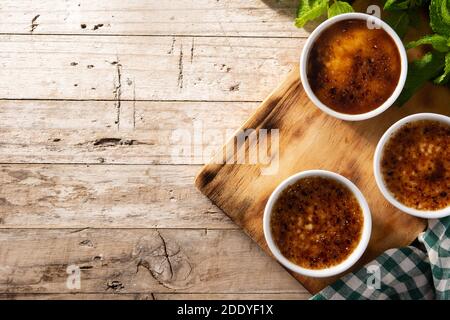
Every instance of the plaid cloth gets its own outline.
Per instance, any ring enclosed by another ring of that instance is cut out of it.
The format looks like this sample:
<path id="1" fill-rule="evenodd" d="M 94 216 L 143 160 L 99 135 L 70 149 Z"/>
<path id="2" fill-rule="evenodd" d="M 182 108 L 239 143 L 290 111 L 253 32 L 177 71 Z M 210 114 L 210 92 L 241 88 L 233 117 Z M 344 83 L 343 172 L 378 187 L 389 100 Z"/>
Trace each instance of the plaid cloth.
<path id="1" fill-rule="evenodd" d="M 340 299 L 422 299 L 450 300 L 450 216 L 439 220 L 428 220 L 428 230 L 419 235 L 418 240 L 422 249 L 412 246 L 396 249 L 389 249 L 375 260 L 369 263 L 355 273 L 350 273 L 312 297 L 311 300 Z"/>

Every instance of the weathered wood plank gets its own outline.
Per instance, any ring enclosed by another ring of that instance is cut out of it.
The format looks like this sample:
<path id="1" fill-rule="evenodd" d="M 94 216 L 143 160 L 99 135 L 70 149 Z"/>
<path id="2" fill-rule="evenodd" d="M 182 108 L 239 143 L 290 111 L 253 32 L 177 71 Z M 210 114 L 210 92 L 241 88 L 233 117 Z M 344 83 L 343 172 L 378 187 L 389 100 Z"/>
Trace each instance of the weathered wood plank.
<path id="1" fill-rule="evenodd" d="M 199 166 L 131 166 L 97 165 L 92 166 L 80 165 L 0 165 L 0 228 L 65 227 L 79 228 L 90 227 L 106 227 L 129 228 L 135 227 L 206 228 L 238 228 L 221 211 L 195 189 L 193 185 L 194 176 L 199 170 Z"/>
<path id="2" fill-rule="evenodd" d="M 249 102 L 143 102 L 122 101 L 119 115 L 113 101 L 5 101 L 0 101 L 0 163 L 67 163 L 144 164 L 203 164 L 209 161 L 209 155 L 219 149 L 256 108 L 259 103 Z M 428 84 L 402 108 L 407 109 L 422 103 L 433 105 L 448 98 L 448 88 Z M 199 139 L 196 132 L 202 133 Z M 119 116 L 120 123 L 116 123 Z"/>
<path id="3" fill-rule="evenodd" d="M 5 229 L 0 231 L 0 293 L 120 293 L 182 292 L 187 293 L 271 293 L 276 292 L 304 294 L 305 290 L 285 270 L 269 257 L 239 230 L 210 230 L 144 229 L 87 229 L 79 231 L 71 229 Z M 69 265 L 77 265 L 81 271 L 80 289 L 69 290 L 66 285 L 68 275 L 66 272 Z"/>
<path id="4" fill-rule="evenodd" d="M 209 161 L 209 154 L 219 149 L 233 133 L 250 115 L 259 103 L 202 102 L 122 102 L 119 115 L 113 101 L 5 101 L 0 101 L 0 163 L 82 163 L 147 164 L 202 164 Z M 195 138 L 195 132 L 200 132 L 201 139 Z"/>
<path id="5" fill-rule="evenodd" d="M 205 299 L 224 300 L 305 300 L 310 298 L 311 294 L 305 291 L 301 293 L 285 293 L 281 292 L 273 293 L 256 293 L 239 293 L 227 294 L 223 293 L 201 294 L 179 293 L 181 294 L 159 293 L 155 294 L 155 300 L 201 300 Z"/>
<path id="6" fill-rule="evenodd" d="M 42 293 L 33 293 L 29 294 L 23 293 L 18 293 L 0 294 L 0 300 L 9 300 L 13 299 L 18 300 L 112 300 L 110 299 L 119 300 L 305 300 L 311 297 L 310 293 L 303 293 L 209 293 L 205 294 L 197 293 L 135 293 L 137 294 L 129 293 L 68 293 Z"/>
<path id="7" fill-rule="evenodd" d="M 305 36 L 306 32 L 294 27 L 293 22 L 298 2 L 297 0 L 225 0 L 221 1 L 211 0 L 183 0 L 179 1 L 139 0 L 126 1 L 116 0 L 105 1 L 101 0 L 59 1 L 44 0 L 40 1 L 28 0 L 2 0 L 0 7 L 0 29 L 2 33 L 64 34 L 143 35 L 170 35 L 235 36 L 281 36 L 286 37 Z"/>
<path id="8" fill-rule="evenodd" d="M 298 59 L 305 39 L 248 38 L 244 41 L 239 38 L 152 37 L 44 36 L 27 36 L 1 35 L 0 40 L 0 99 L 95 99 L 116 101 L 117 108 L 121 106 L 121 100 L 172 100 L 261 101 L 282 80 Z"/>

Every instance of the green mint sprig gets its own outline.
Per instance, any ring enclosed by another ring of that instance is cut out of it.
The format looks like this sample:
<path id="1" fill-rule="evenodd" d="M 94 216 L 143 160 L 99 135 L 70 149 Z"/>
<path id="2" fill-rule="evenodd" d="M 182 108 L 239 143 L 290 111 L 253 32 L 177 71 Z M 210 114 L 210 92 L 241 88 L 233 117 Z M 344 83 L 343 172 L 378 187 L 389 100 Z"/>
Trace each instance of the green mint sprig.
<path id="1" fill-rule="evenodd" d="M 295 24 L 298 28 L 302 28 L 308 21 L 314 20 L 326 14 L 329 18 L 339 14 L 346 13 L 354 11 L 352 6 L 348 3 L 343 1 L 333 1 L 330 7 L 330 0 L 301 0 L 297 12 L 297 17 L 295 20 Z"/>

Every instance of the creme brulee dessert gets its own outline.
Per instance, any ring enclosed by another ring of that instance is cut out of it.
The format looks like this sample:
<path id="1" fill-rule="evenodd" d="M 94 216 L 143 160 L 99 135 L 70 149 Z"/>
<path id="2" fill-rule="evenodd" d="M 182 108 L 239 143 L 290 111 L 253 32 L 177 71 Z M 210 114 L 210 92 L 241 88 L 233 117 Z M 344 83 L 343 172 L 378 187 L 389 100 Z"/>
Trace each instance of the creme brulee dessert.
<path id="1" fill-rule="evenodd" d="M 389 139 L 384 147 L 381 160 L 381 173 L 386 186 L 395 199 L 406 206 L 420 210 L 433 211 L 443 209 L 450 206 L 450 125 L 434 120 L 420 120 L 405 124 L 396 131 Z"/>
<path id="2" fill-rule="evenodd" d="M 325 105 L 338 112 L 348 114 L 363 114 L 380 107 L 393 93 L 399 81 L 401 70 L 401 60 L 399 51 L 392 37 L 384 29 L 368 29 L 366 20 L 349 19 L 336 22 L 322 32 L 314 43 L 310 52 L 307 64 L 307 77 L 312 90 L 318 99 Z"/>
<path id="3" fill-rule="evenodd" d="M 283 190 L 273 206 L 270 223 L 273 239 L 283 256 L 295 264 L 304 268 L 313 269 L 323 269 L 337 265 L 343 261 L 354 251 L 361 239 L 364 220 L 362 209 L 357 199 L 348 187 L 333 179 L 316 176 L 302 178 Z"/>

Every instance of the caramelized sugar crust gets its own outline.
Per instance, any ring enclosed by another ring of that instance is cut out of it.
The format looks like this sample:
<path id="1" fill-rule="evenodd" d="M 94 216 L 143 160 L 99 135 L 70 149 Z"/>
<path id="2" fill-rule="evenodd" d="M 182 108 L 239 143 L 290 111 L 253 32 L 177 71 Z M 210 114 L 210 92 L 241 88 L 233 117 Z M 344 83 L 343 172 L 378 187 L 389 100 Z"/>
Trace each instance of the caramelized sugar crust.
<path id="1" fill-rule="evenodd" d="M 283 255 L 293 263 L 308 269 L 322 269 L 339 264 L 351 254 L 359 242 L 361 237 L 364 218 L 359 203 L 353 194 L 346 186 L 335 180 L 321 177 L 309 177 L 300 180 L 284 190 L 275 203 L 271 217 L 271 229 L 274 240 Z"/>
<path id="2" fill-rule="evenodd" d="M 406 124 L 399 129 L 385 144 L 381 161 L 381 172 L 387 188 L 397 200 L 407 206 L 420 210 L 437 210 L 445 208 L 450 205 L 450 126 L 441 122 L 428 120 L 422 120 Z"/>
<path id="3" fill-rule="evenodd" d="M 327 106 L 336 111 L 347 114 L 362 114 L 378 108 L 391 96 L 395 89 L 399 80 L 401 68 L 400 54 L 394 41 L 388 33 L 382 29 L 368 29 L 365 20 L 350 19 L 338 22 L 323 31 L 314 44 L 310 52 L 307 72 L 308 80 L 313 91 L 319 100 Z"/>

